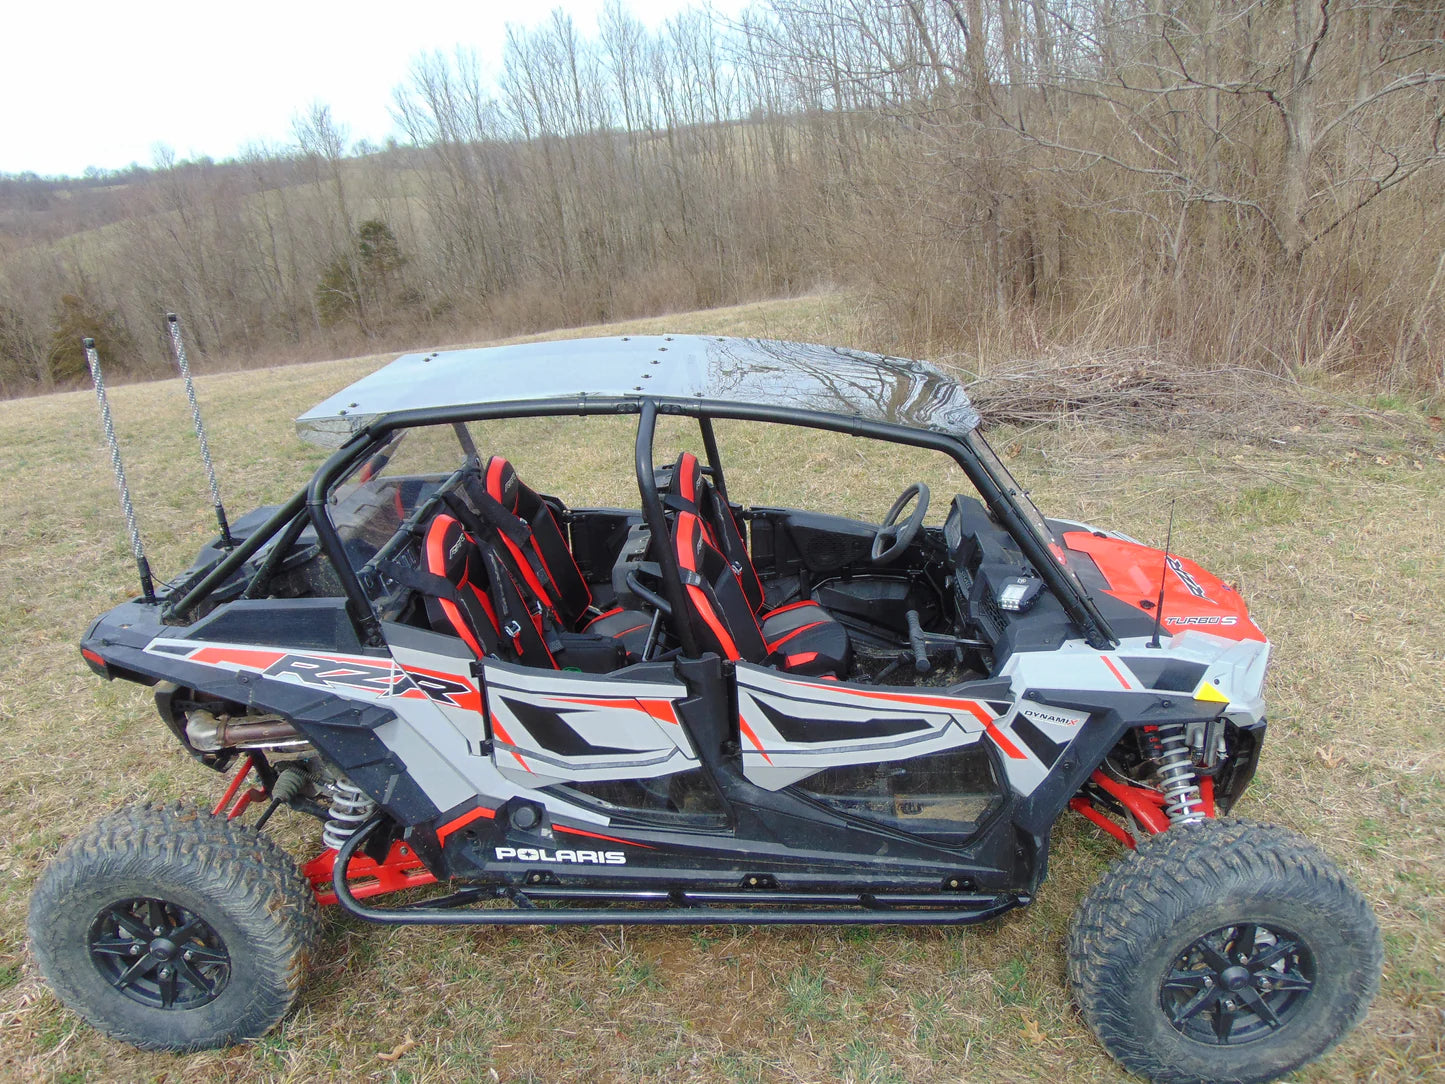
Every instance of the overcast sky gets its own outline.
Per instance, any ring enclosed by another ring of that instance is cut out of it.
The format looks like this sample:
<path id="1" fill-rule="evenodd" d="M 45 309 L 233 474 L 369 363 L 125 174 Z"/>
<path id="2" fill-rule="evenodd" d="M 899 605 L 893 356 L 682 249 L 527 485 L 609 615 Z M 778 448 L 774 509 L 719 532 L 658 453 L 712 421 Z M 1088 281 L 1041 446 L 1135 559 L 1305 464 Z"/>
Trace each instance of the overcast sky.
<path id="1" fill-rule="evenodd" d="M 293 116 L 314 100 L 324 101 L 353 140 L 384 141 L 394 130 L 388 111 L 393 88 L 403 81 L 412 58 L 424 51 L 470 45 L 492 71 L 499 65 L 506 22 L 536 25 L 556 6 L 571 13 L 582 35 L 593 36 L 604 0 L 400 0 L 318 4 L 311 0 L 242 0 L 230 3 L 162 0 L 76 0 L 70 3 L 7 3 L 0 27 L 0 172 L 80 175 L 89 166 L 111 169 L 152 162 L 154 144 L 165 143 L 181 157 L 233 157 L 247 142 L 289 143 Z M 622 0 L 635 16 L 654 28 L 693 0 Z M 746 0 L 714 0 L 714 8 L 731 15 L 747 6 Z"/>

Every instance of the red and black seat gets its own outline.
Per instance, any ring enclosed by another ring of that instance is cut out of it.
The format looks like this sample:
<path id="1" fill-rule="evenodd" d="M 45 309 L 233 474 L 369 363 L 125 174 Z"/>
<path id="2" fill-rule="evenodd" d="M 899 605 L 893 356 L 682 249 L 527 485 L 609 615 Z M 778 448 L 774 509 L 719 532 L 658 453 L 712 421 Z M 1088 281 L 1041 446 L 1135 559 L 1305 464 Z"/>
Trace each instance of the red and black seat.
<path id="1" fill-rule="evenodd" d="M 646 645 L 652 617 L 641 611 L 615 607 L 599 610 L 549 502 L 523 483 L 510 463 L 501 456 L 492 456 L 483 469 L 484 494 L 527 525 L 526 538 L 515 539 L 503 532 L 497 533 L 515 571 L 561 629 L 612 638 L 621 642 L 630 661 L 639 660 Z"/>
<path id="2" fill-rule="evenodd" d="M 730 508 L 704 476 L 696 457 L 684 451 L 674 466 L 669 488 L 669 504 L 674 510 L 674 546 L 689 602 L 690 617 L 700 643 L 730 659 L 772 663 L 797 673 L 845 675 L 851 661 L 851 647 L 846 629 L 819 604 L 806 600 L 770 609 L 764 605 L 765 592 Z"/>
<path id="3" fill-rule="evenodd" d="M 493 654 L 529 665 L 556 667 L 537 608 L 528 606 L 518 585 L 500 561 L 468 533 L 458 518 L 439 512 L 428 524 L 421 550 L 421 570 L 431 581 L 418 580 L 429 624 L 433 629 L 458 635 L 479 658 Z"/>

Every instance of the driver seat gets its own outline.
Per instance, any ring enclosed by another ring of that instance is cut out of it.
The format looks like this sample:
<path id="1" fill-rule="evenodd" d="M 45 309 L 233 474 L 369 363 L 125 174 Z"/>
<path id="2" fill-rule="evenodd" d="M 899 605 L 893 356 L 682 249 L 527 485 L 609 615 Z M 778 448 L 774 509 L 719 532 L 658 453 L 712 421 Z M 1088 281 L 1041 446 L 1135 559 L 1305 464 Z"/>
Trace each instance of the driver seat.
<path id="1" fill-rule="evenodd" d="M 804 675 L 844 677 L 847 673 L 853 653 L 846 629 L 821 606 L 807 599 L 768 610 L 762 606 L 762 585 L 746 551 L 732 514 L 702 474 L 695 456 L 684 452 L 675 465 L 667 502 L 676 510 L 672 524 L 674 548 L 687 599 L 687 616 L 699 645 L 731 660 L 764 663 Z M 705 519 L 702 508 L 714 513 Z"/>

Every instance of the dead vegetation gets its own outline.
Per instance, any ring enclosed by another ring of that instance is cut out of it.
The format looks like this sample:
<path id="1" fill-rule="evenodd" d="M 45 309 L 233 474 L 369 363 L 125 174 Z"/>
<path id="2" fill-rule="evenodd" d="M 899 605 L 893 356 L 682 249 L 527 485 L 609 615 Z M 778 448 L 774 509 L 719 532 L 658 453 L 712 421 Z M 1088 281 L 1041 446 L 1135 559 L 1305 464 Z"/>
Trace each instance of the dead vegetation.
<path id="1" fill-rule="evenodd" d="M 188 759 L 158 721 L 145 690 L 95 680 L 74 645 L 93 615 L 135 591 L 92 395 L 78 392 L 0 404 L 6 482 L 0 501 L 0 731 L 7 745 L 0 806 L 0 1077 L 20 1081 L 601 1081 L 799 1082 L 1122 1081 L 1073 1011 L 1064 983 L 1063 934 L 1077 899 L 1117 854 L 1114 843 L 1071 816 L 1060 820 L 1047 883 L 1027 911 L 969 930 L 709 929 L 425 930 L 369 927 L 333 914 L 296 1015 L 252 1046 L 185 1057 L 144 1054 L 99 1038 L 41 988 L 21 940 L 29 885 L 62 841 L 111 807 L 145 799 L 215 800 L 220 780 Z M 1084 402 L 1052 391 L 991 436 L 1046 510 L 1159 541 L 1176 497 L 1175 547 L 1236 584 L 1275 643 L 1267 752 L 1239 816 L 1285 823 L 1311 836 L 1354 876 L 1380 915 L 1388 948 L 1383 994 L 1360 1030 L 1299 1081 L 1434 1081 L 1445 1072 L 1445 833 L 1445 739 L 1438 724 L 1445 673 L 1438 601 L 1445 596 L 1445 452 L 1419 415 L 1328 400 L 1327 443 L 1275 443 L 1230 431 L 1222 408 L 1181 415 L 1167 430 L 1135 423 L 1104 400 L 1042 425 L 1053 401 Z M 385 358 L 199 377 L 226 500 L 236 511 L 285 498 L 308 477 L 322 453 L 296 440 L 290 419 Z M 828 434 L 782 449 L 770 434 L 720 429 L 732 489 L 742 495 L 876 518 L 904 479 L 936 481 L 935 500 L 964 486 L 955 468 Z M 214 528 L 178 381 L 115 388 L 113 402 L 152 560 L 161 571 L 181 569 Z M 630 432 L 559 418 L 539 425 L 488 429 L 487 443 L 571 502 L 629 497 Z M 818 299 L 678 317 L 673 330 L 848 339 L 846 308 Z M 298 853 L 316 844 L 310 822 L 283 813 L 272 826 Z M 658 330 L 634 323 L 609 332 Z"/>
<path id="2" fill-rule="evenodd" d="M 1085 350 L 1054 348 L 1037 357 L 988 363 L 981 372 L 970 371 L 969 362 L 953 356 L 938 361 L 964 381 L 987 426 L 1081 426 L 1124 433 L 1180 432 L 1191 437 L 1225 438 L 1310 449 L 1402 442 L 1426 451 L 1439 437 L 1441 418 L 1410 411 L 1371 408 L 1341 384 L 1331 391 L 1323 382 L 1307 383 L 1292 376 L 1239 367 L 1215 369 L 1192 367 L 1179 358 L 1144 349 Z"/>
<path id="3" fill-rule="evenodd" d="M 916 357 L 963 349 L 989 356 L 1040 356 L 1054 346 L 1107 352 L 1137 344 L 1211 375 L 1242 367 L 1304 378 L 1343 372 L 1397 395 L 1437 395 L 1445 366 L 1445 228 L 1441 94 L 1445 73 L 1443 0 L 1199 0 L 768 0 L 733 24 L 696 9 L 651 32 L 614 2 L 591 31 L 558 13 L 510 34 L 500 70 L 489 73 L 469 54 L 419 56 L 395 97 L 402 141 L 390 149 L 349 146 L 344 120 L 320 105 L 305 111 L 290 147 L 251 150 L 237 161 L 158 162 L 82 181 L 0 177 L 0 394 L 74 385 L 78 320 L 138 376 L 164 374 L 163 309 L 181 311 L 200 359 L 337 356 L 411 342 L 500 335 L 785 296 L 837 283 L 864 298 L 875 344 Z"/>

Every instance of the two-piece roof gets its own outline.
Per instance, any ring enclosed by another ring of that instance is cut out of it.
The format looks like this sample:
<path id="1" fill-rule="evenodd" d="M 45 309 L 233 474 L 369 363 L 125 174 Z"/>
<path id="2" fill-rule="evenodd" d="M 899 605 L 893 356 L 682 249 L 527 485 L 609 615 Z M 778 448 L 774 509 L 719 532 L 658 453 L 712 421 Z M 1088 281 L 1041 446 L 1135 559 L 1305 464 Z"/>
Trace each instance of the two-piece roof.
<path id="1" fill-rule="evenodd" d="M 599 400 L 652 400 L 700 405 L 707 402 L 775 406 L 962 435 L 978 426 L 979 416 L 961 385 L 928 363 L 836 347 L 771 340 L 679 335 L 559 340 L 495 347 L 406 354 L 322 402 L 296 420 L 301 435 L 320 444 L 337 445 L 381 415 L 407 410 L 459 408 L 471 405 Z"/>

